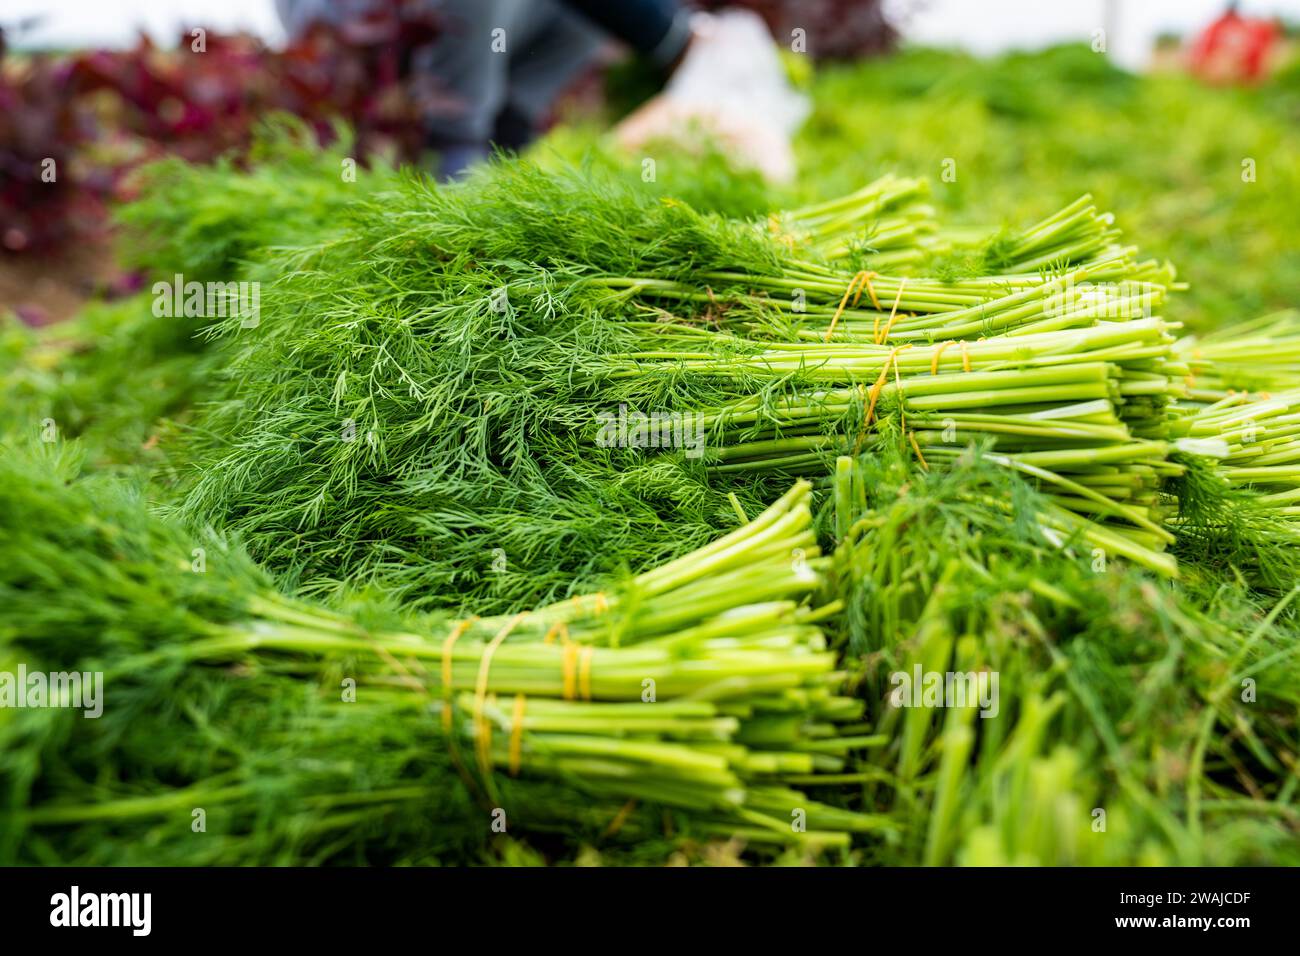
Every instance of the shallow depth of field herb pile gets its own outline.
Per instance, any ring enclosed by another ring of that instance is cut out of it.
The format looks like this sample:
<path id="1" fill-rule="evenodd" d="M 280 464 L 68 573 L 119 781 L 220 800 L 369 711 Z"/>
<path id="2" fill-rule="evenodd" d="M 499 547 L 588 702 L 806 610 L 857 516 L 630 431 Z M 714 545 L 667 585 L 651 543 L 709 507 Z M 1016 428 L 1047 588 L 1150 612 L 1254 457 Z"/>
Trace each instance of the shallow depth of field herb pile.
<path id="1" fill-rule="evenodd" d="M 257 315 L 159 317 L 154 290 L 36 333 L 6 325 L 0 358 L 8 420 L 0 476 L 0 672 L 103 672 L 104 712 L 95 720 L 67 708 L 0 708 L 0 861 L 34 863 L 817 862 L 827 864 L 1229 864 L 1300 863 L 1300 626 L 1294 565 L 1300 538 L 1300 314 L 1196 307 L 1195 335 L 1182 322 L 1200 277 L 1141 244 L 1142 209 L 1116 215 L 1085 178 L 977 221 L 957 215 L 927 167 L 838 164 L 818 191 L 766 192 L 710 155 L 664 154 L 658 183 L 596 150 L 575 165 L 544 149 L 447 188 L 383 168 L 339 178 L 340 157 L 269 130 L 255 168 L 155 166 L 141 200 L 123 211 L 125 253 L 161 281 L 261 282 Z M 970 694 L 960 702 L 933 696 L 932 674 Z"/>

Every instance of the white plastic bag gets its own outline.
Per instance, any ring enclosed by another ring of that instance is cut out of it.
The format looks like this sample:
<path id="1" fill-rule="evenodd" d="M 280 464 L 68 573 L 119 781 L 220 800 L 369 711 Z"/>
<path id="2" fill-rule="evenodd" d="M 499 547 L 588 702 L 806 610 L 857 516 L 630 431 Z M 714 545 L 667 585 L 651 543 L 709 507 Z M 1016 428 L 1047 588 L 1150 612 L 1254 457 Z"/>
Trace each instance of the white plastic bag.
<path id="1" fill-rule="evenodd" d="M 791 88 L 771 35 L 758 15 L 742 10 L 730 10 L 715 14 L 698 14 L 692 18 L 692 41 L 682 62 L 661 95 L 634 113 L 618 128 L 617 139 L 624 146 L 635 147 L 658 138 L 680 138 L 694 128 L 701 128 L 732 154 L 738 165 L 756 168 L 772 181 L 788 181 L 794 177 L 795 167 L 791 138 L 810 110 L 808 100 Z"/>

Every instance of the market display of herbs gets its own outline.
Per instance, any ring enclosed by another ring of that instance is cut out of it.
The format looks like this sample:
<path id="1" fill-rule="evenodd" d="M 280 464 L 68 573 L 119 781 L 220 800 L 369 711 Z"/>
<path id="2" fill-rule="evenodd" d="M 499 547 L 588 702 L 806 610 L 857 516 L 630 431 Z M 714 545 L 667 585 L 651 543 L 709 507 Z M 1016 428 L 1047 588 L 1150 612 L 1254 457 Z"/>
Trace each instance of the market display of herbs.
<path id="1" fill-rule="evenodd" d="M 1294 561 L 1300 433 L 1300 328 L 1289 311 L 1185 330 L 1179 308 L 1198 280 L 1130 240 L 1141 214 L 1114 215 L 1092 197 L 955 225 L 924 175 L 861 175 L 838 195 L 755 197 L 751 179 L 728 180 L 703 156 L 712 191 L 645 183 L 610 159 L 504 158 L 451 187 L 379 167 L 342 180 L 335 155 L 281 128 L 252 167 L 167 164 L 148 171 L 150 187 L 123 212 L 125 253 L 155 278 L 261 282 L 259 321 L 158 317 L 149 292 L 41 332 L 6 326 L 0 363 L 10 416 L 0 474 L 0 668 L 104 673 L 103 717 L 58 708 L 0 709 L 0 859 L 5 862 L 408 863 L 743 860 L 842 864 L 1217 865 L 1300 862 L 1300 630 Z M 961 706 L 926 699 L 923 676 L 964 674 L 972 693 Z"/>

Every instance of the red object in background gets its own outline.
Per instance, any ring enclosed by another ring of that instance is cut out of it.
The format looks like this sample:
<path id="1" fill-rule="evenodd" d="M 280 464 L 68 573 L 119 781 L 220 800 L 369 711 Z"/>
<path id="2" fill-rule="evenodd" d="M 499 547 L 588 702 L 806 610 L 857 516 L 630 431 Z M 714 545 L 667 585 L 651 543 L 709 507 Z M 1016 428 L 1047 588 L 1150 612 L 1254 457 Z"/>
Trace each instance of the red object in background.
<path id="1" fill-rule="evenodd" d="M 101 237 L 108 203 L 120 196 L 126 174 L 146 160 L 169 152 L 198 163 L 247 148 L 259 120 L 270 112 L 287 111 L 307 121 L 323 143 L 333 137 L 335 119 L 345 120 L 355 132 L 358 158 L 386 149 L 413 160 L 425 144 L 420 116 L 439 91 L 409 68 L 413 52 L 437 35 L 438 24 L 419 0 L 377 0 L 365 19 L 339 27 L 318 23 L 284 51 L 272 51 L 254 37 L 204 32 L 201 45 L 193 32 L 183 31 L 176 50 L 157 50 L 145 36 L 130 50 L 85 52 L 61 57 L 35 55 L 10 63 L 0 30 L 0 256 L 58 251 L 81 238 Z"/>
<path id="2" fill-rule="evenodd" d="M 1270 20 L 1242 17 L 1234 7 L 1230 7 L 1224 14 L 1201 33 L 1193 44 L 1190 54 L 1192 70 L 1202 78 L 1213 82 L 1256 81 L 1265 74 L 1269 54 L 1275 45 L 1280 32 L 1277 22 Z"/>

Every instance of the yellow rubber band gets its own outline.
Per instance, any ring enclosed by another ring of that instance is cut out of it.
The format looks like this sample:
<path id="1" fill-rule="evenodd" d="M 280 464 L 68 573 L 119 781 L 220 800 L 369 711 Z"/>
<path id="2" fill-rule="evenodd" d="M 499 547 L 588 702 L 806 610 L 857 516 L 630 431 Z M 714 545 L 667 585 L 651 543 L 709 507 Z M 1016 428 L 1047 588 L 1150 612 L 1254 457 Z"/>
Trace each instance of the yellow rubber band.
<path id="1" fill-rule="evenodd" d="M 786 246 L 790 251 L 794 250 L 796 239 L 795 234 L 783 230 L 780 218 L 774 213 L 768 217 L 768 226 L 776 241 Z"/>
<path id="2" fill-rule="evenodd" d="M 923 470 L 929 471 L 929 466 L 922 453 L 915 436 L 915 432 L 908 432 L 909 440 Z"/>
<path id="3" fill-rule="evenodd" d="M 635 809 L 637 802 L 635 799 L 630 799 L 618 812 L 611 821 L 604 832 L 604 837 L 611 837 L 617 834 Z"/>
<path id="4" fill-rule="evenodd" d="M 940 344 L 933 356 L 930 370 L 932 375 L 938 374 L 938 370 L 940 359 L 945 349 L 956 343 L 956 340 L 949 340 Z"/>
<path id="5" fill-rule="evenodd" d="M 526 699 L 523 693 L 516 695 L 511 720 L 511 734 L 509 748 L 509 771 L 512 776 L 518 776 L 521 764 L 522 746 L 522 734 Z"/>
<path id="6" fill-rule="evenodd" d="M 526 616 L 528 612 L 520 612 L 508 621 L 486 646 L 482 655 L 476 683 L 473 716 L 476 731 L 475 742 L 481 770 L 485 777 L 491 770 L 490 756 L 491 724 L 482 717 L 487 691 L 491 660 L 495 651 L 519 622 Z"/>
<path id="7" fill-rule="evenodd" d="M 604 592 L 596 592 L 592 594 L 581 594 L 568 599 L 568 603 L 575 605 L 578 611 L 598 614 L 606 612 L 609 608 L 609 600 Z M 595 605 L 594 610 L 587 608 L 588 601 Z"/>
<path id="8" fill-rule="evenodd" d="M 886 344 L 888 339 L 889 334 L 895 321 L 907 279 L 905 277 L 900 280 L 898 291 L 895 299 L 887 322 L 883 332 L 876 344 Z"/>
<path id="9" fill-rule="evenodd" d="M 864 414 L 861 427 L 855 444 L 853 454 L 857 455 L 865 442 L 870 423 L 866 415 L 865 411 L 867 404 L 866 387 L 859 382 L 858 387 L 859 400 L 864 409 Z"/>
<path id="10" fill-rule="evenodd" d="M 428 691 L 426 687 L 412 675 L 410 669 L 387 650 L 377 646 L 376 652 L 407 686 L 416 691 L 427 695 Z"/>
<path id="11" fill-rule="evenodd" d="M 967 342 L 963 340 L 959 343 L 963 364 L 963 370 L 969 373 L 972 369 L 970 358 L 968 352 Z"/>
<path id="12" fill-rule="evenodd" d="M 911 342 L 893 348 L 887 357 L 879 377 L 872 387 L 869 393 L 869 404 L 867 412 L 867 421 L 870 422 L 873 418 L 876 405 L 882 391 L 886 384 L 890 367 L 895 361 L 898 353 L 911 347 Z"/>
<path id="13" fill-rule="evenodd" d="M 548 645 L 553 643 L 557 635 L 561 636 L 562 643 L 568 643 L 569 640 L 566 620 L 561 620 L 553 624 L 546 634 L 543 643 Z"/>
<path id="14" fill-rule="evenodd" d="M 851 278 L 829 326 L 824 341 L 830 342 L 832 338 L 836 327 L 849 302 L 850 297 L 856 295 L 854 302 L 855 308 L 860 298 L 864 284 L 877 311 L 881 310 L 874 288 L 871 284 L 871 278 L 879 274 L 864 270 L 857 273 Z"/>
<path id="15" fill-rule="evenodd" d="M 563 646 L 562 662 L 563 684 L 562 694 L 565 700 L 574 700 L 576 696 L 576 660 L 580 645 L 573 643 L 568 643 Z"/>
<path id="16" fill-rule="evenodd" d="M 453 688 L 451 652 L 456 642 L 478 618 L 472 618 L 456 622 L 447 638 L 443 642 L 441 654 L 441 676 L 444 701 L 442 716 L 442 722 L 445 730 L 450 731 L 452 726 L 452 700 Z"/>
<path id="17" fill-rule="evenodd" d="M 579 672 L 579 684 L 582 696 L 586 700 L 590 701 L 592 697 L 591 682 L 591 666 L 595 648 L 589 646 L 582 647 Z"/>
<path id="18" fill-rule="evenodd" d="M 901 376 L 901 371 L 895 359 L 894 368 L 895 380 L 899 398 L 900 420 L 900 426 L 904 431 L 906 430 L 905 401 Z"/>
<path id="19" fill-rule="evenodd" d="M 860 297 L 863 285 L 868 292 L 874 308 L 877 311 L 882 311 L 881 305 L 871 282 L 872 278 L 877 277 L 881 274 L 868 270 L 864 270 L 858 274 L 862 277 L 862 285 L 859 286 L 858 295 Z"/>

